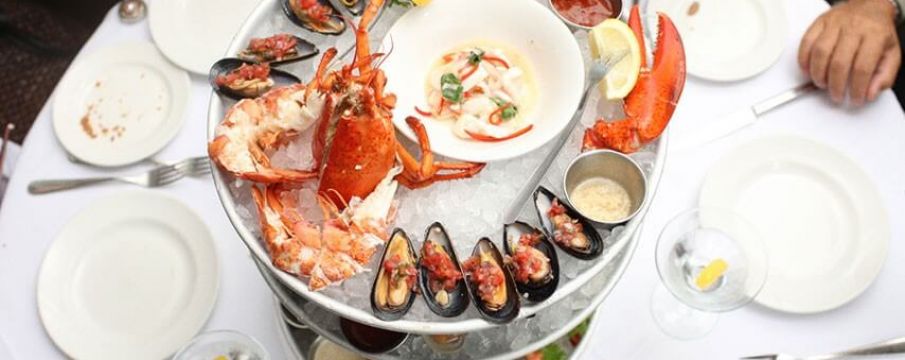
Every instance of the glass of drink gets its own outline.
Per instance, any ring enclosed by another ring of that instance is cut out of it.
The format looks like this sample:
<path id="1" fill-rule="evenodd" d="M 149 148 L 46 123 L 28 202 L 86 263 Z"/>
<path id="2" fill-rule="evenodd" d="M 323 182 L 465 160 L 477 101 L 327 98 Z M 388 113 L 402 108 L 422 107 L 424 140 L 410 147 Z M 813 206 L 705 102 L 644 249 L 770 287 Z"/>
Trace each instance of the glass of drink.
<path id="1" fill-rule="evenodd" d="M 763 287 L 767 274 L 767 255 L 760 236 L 753 226 L 735 213 L 727 210 L 702 208 L 685 211 L 674 218 L 663 229 L 658 239 L 655 256 L 656 264 L 661 283 L 655 291 L 652 300 L 652 315 L 663 331 L 677 339 L 692 339 L 704 336 L 715 326 L 719 313 L 735 310 L 751 302 Z"/>

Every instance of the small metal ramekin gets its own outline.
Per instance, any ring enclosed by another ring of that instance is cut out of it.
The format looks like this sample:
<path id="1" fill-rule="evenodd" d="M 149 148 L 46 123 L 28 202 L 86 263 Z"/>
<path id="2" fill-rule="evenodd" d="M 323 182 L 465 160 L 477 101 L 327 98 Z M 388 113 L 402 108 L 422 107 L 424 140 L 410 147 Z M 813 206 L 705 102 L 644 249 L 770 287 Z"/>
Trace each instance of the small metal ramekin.
<path id="1" fill-rule="evenodd" d="M 572 207 L 591 222 L 610 228 L 627 222 L 638 213 L 645 199 L 647 182 L 645 174 L 637 163 L 629 157 L 619 152 L 608 150 L 592 150 L 579 155 L 570 163 L 564 174 L 563 187 L 567 200 Z M 570 197 L 575 188 L 583 181 L 597 177 L 603 177 L 611 179 L 623 187 L 628 193 L 631 203 L 629 215 L 619 220 L 610 222 L 597 220 L 581 212 L 574 204 Z"/>

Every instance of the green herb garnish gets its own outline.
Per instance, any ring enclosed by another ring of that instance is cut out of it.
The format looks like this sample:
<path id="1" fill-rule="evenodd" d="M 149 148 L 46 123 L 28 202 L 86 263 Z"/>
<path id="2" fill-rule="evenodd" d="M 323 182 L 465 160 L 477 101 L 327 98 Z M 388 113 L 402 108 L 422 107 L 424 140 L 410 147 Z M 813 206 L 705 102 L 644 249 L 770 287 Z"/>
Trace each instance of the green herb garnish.
<path id="1" fill-rule="evenodd" d="M 491 97 L 491 99 L 499 108 L 503 108 L 500 114 L 501 119 L 505 121 L 514 118 L 518 113 L 518 107 L 498 97 Z"/>
<path id="2" fill-rule="evenodd" d="M 502 110 L 501 114 L 501 118 L 505 121 L 505 120 L 509 120 L 515 117 L 518 113 L 518 109 L 515 105 L 510 105 L 508 106 Z"/>
<path id="3" fill-rule="evenodd" d="M 462 101 L 463 97 L 463 91 L 464 89 L 459 78 L 455 74 L 447 73 L 441 76 L 441 91 L 443 98 L 453 103 L 458 103 Z"/>
<path id="4" fill-rule="evenodd" d="M 470 53 L 468 57 L 468 62 L 473 65 L 476 65 L 480 63 L 485 53 L 486 52 L 479 48 L 470 52 Z"/>
<path id="5" fill-rule="evenodd" d="M 567 358 L 567 354 L 558 344 L 554 343 L 547 346 L 542 349 L 542 356 L 544 360 L 563 360 Z"/>

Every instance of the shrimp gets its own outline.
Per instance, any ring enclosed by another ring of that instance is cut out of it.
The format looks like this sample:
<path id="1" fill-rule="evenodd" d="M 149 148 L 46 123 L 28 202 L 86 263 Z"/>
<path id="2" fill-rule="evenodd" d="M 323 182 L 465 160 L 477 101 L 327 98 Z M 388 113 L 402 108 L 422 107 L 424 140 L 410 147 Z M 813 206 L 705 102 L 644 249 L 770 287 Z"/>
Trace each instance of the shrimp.
<path id="1" fill-rule="evenodd" d="M 366 271 L 365 266 L 387 236 L 387 223 L 392 221 L 395 215 L 396 203 L 393 198 L 399 183 L 393 179 L 403 170 L 397 166 L 382 180 L 371 194 L 363 199 L 355 197 L 341 210 L 324 194 L 319 194 L 317 200 L 325 219 L 321 228 L 303 218 L 292 196 L 282 197 L 283 193 L 292 189 L 277 184 L 265 185 L 263 191 L 257 187 L 252 188 L 262 227 L 266 246 L 275 266 L 279 269 L 301 277 L 309 277 L 309 289 L 316 291 L 331 284 L 338 283 L 359 273 Z"/>

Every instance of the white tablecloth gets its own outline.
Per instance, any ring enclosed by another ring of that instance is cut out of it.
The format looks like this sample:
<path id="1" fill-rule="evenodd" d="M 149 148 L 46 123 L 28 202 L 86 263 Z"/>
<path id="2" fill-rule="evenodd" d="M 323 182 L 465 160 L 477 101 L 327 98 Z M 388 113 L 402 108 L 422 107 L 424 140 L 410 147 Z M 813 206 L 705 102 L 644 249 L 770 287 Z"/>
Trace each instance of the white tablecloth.
<path id="1" fill-rule="evenodd" d="M 108 172 L 70 163 L 53 133 L 51 117 L 52 96 L 40 113 L 26 140 L 0 213 L 0 331 L 15 359 L 53 359 L 65 356 L 53 344 L 41 325 L 36 304 L 36 281 L 42 258 L 60 229 L 70 218 L 95 200 L 123 191 L 141 191 L 128 185 L 112 185 L 39 196 L 28 195 L 26 187 L 33 179 L 104 175 Z M 184 179 L 165 188 L 145 191 L 159 191 L 178 198 L 202 216 L 213 235 L 217 249 L 221 276 L 219 294 L 214 310 L 204 330 L 233 329 L 252 335 L 273 353 L 275 359 L 285 358 L 277 326 L 271 292 L 259 274 L 246 249 L 228 220 L 217 197 L 210 177 Z M 183 128 L 170 144 L 156 157 L 165 161 L 206 154 L 207 107 L 210 91 L 206 77 L 192 75 L 192 86 Z M 105 47 L 131 41 L 152 41 L 146 20 L 132 25 L 120 23 L 114 7 L 81 52 L 79 57 Z M 134 172 L 139 169 L 125 169 L 124 173 Z"/>
<path id="2" fill-rule="evenodd" d="M 661 188 L 651 210 L 636 257 L 599 313 L 605 326 L 585 338 L 593 343 L 584 358 L 729 358 L 747 354 L 781 350 L 806 354 L 905 334 L 905 287 L 901 286 L 905 273 L 905 224 L 900 221 L 905 215 L 905 150 L 903 113 L 891 92 L 884 92 L 878 101 L 856 112 L 835 107 L 823 96 L 812 96 L 771 113 L 753 128 L 713 147 L 670 158 Z M 714 332 L 702 340 L 686 342 L 671 340 L 656 327 L 649 315 L 649 298 L 657 280 L 652 254 L 657 231 L 671 215 L 693 205 L 703 174 L 721 152 L 746 138 L 777 132 L 800 134 L 833 145 L 859 161 L 879 188 L 887 206 L 893 234 L 888 262 L 874 285 L 864 295 L 846 307 L 825 314 L 810 316 L 783 315 L 753 306 L 724 316 Z M 45 105 L 28 137 L 0 213 L 0 333 L 15 359 L 44 359 L 64 357 L 43 330 L 36 307 L 35 284 L 41 260 L 60 228 L 78 211 L 95 200 L 130 188 L 123 186 L 108 186 L 42 196 L 29 196 L 25 187 L 33 179 L 93 175 L 107 173 L 68 162 L 51 129 L 50 106 Z M 277 360 L 285 357 L 277 329 L 271 295 L 222 210 L 209 179 L 185 179 L 160 191 L 180 198 L 203 217 L 215 236 L 221 272 L 219 299 L 205 330 L 230 328 L 244 332 L 260 340 Z M 794 58 L 800 34 L 825 6 L 820 0 L 787 0 L 790 29 L 788 46 L 779 63 L 764 74 L 749 81 L 729 84 L 717 84 L 690 79 L 671 127 L 673 137 L 701 126 L 724 114 L 802 82 Z M 192 76 L 193 87 L 182 132 L 157 156 L 162 159 L 176 159 L 205 153 L 206 108 L 209 90 L 204 77 Z M 132 25 L 121 24 L 112 10 L 81 53 L 128 41 L 151 41 L 146 21 Z"/>
<path id="3" fill-rule="evenodd" d="M 876 102 L 856 111 L 835 106 L 824 94 L 809 96 L 769 113 L 752 127 L 708 147 L 684 153 L 671 153 L 656 197 L 644 225 L 637 251 L 624 276 L 597 312 L 601 326 L 586 338 L 592 342 L 583 359 L 727 359 L 780 351 L 800 355 L 818 354 L 905 335 L 905 221 L 905 118 L 892 92 L 886 90 Z M 754 305 L 721 316 L 714 330 L 704 338 L 692 341 L 675 340 L 662 332 L 653 320 L 650 310 L 651 296 L 659 281 L 654 262 L 654 248 L 660 231 L 667 221 L 680 212 L 695 205 L 705 173 L 727 150 L 748 140 L 771 134 L 792 134 L 811 138 L 837 148 L 860 164 L 877 187 L 885 203 L 891 227 L 889 255 L 876 281 L 864 294 L 845 306 L 826 313 L 806 316 L 785 314 Z M 738 83 L 719 84 L 690 78 L 670 127 L 673 139 L 700 128 L 726 114 L 804 81 L 797 64 L 797 50 L 800 38 L 809 24 L 828 7 L 822 0 L 786 0 L 789 33 L 785 50 L 777 64 L 760 76 Z"/>

